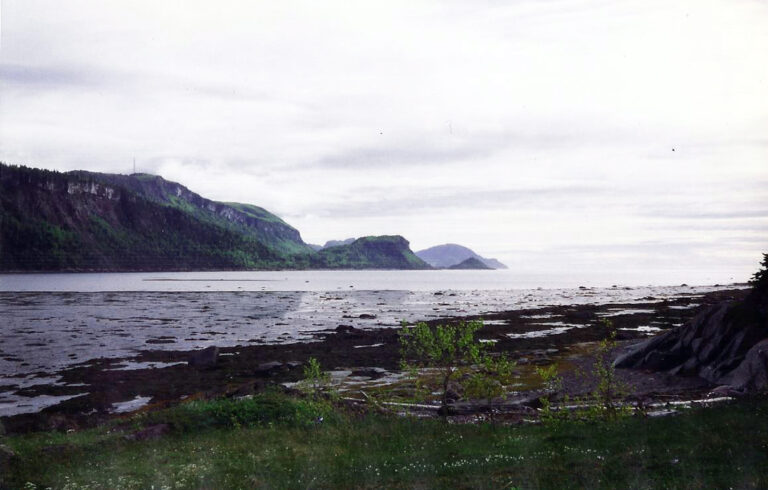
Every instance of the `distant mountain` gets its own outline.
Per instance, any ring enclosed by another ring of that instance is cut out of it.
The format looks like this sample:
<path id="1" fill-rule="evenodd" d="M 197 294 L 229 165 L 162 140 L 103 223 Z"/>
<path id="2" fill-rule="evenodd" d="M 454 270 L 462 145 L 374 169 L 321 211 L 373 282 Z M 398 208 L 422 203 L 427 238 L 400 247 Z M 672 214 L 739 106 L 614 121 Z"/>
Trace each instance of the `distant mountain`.
<path id="1" fill-rule="evenodd" d="M 397 268 L 399 263 L 406 268 L 418 268 L 425 264 L 410 259 L 413 255 L 404 239 L 405 249 L 372 244 L 371 250 L 358 246 L 355 253 L 321 255 L 303 242 L 298 231 L 267 210 L 250 204 L 216 202 L 202 197 L 177 183 L 149 174 L 118 175 L 79 171 L 66 173 L 0 164 L 0 271 L 83 270 L 115 271 L 170 270 L 349 268 Z"/>
<path id="2" fill-rule="evenodd" d="M 357 239 L 353 238 L 347 238 L 349 239 L 341 240 L 329 240 L 320 248 L 323 249 L 336 246 L 347 245 L 352 243 Z"/>
<path id="3" fill-rule="evenodd" d="M 312 244 L 306 244 L 315 251 L 319 251 L 327 248 L 337 246 L 346 245 L 350 244 L 356 240 L 355 238 L 350 238 L 343 240 L 331 240 L 327 241 L 324 245 Z"/>
<path id="4" fill-rule="evenodd" d="M 474 257 L 471 257 L 457 264 L 448 267 L 448 269 L 456 269 L 479 270 L 488 270 L 493 269 L 480 260 Z"/>
<path id="5" fill-rule="evenodd" d="M 492 269 L 508 269 L 508 266 L 506 265 L 494 258 L 481 258 L 481 261 Z"/>
<path id="6" fill-rule="evenodd" d="M 355 238 L 350 238 L 343 240 L 331 240 L 327 241 L 324 245 L 312 244 L 306 244 L 315 251 L 319 251 L 327 248 L 337 246 L 346 245 L 350 244 L 356 240 Z"/>
<path id="7" fill-rule="evenodd" d="M 466 247 L 455 244 L 445 244 L 432 247 L 416 252 L 417 256 L 435 268 L 447 268 L 461 263 L 470 258 L 474 258 L 485 264 L 488 268 L 495 269 L 506 269 L 507 266 L 495 259 L 483 258 L 472 250 Z"/>
<path id="8" fill-rule="evenodd" d="M 414 254 L 409 247 L 409 242 L 400 236 L 370 236 L 357 239 L 348 244 L 329 247 L 318 252 L 325 268 L 342 269 L 352 268 L 359 269 L 431 269 L 429 265 Z"/>

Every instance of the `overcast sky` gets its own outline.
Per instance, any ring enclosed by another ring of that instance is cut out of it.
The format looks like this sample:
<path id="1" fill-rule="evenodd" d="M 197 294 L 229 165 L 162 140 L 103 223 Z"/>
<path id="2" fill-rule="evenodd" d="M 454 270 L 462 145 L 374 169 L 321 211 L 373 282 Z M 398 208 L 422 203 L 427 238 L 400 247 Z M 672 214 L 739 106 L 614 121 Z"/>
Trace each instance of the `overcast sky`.
<path id="1" fill-rule="evenodd" d="M 461 243 L 520 270 L 569 269 L 580 271 L 636 269 L 712 270 L 718 280 L 747 279 L 768 247 L 768 2 L 752 0 L 630 1 L 575 0 L 294 2 L 1 0 L 0 160 L 50 169 L 131 173 L 134 156 L 139 171 L 160 174 L 212 199 L 253 203 L 271 210 L 299 229 L 307 243 L 373 234 L 403 234 L 415 250 L 446 242 Z"/>

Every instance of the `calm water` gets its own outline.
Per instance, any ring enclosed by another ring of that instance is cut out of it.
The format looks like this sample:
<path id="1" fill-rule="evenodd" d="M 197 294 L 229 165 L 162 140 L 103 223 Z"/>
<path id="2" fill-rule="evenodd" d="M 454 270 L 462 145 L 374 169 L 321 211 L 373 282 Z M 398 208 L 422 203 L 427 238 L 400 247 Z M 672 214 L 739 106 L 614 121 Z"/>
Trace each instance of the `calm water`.
<path id="1" fill-rule="evenodd" d="M 108 273 L 0 274 L 0 290 L 9 292 L 36 291 L 100 292 L 109 291 L 335 291 L 347 289 L 368 290 L 434 291 L 443 289 L 458 290 L 508 290 L 546 288 L 574 288 L 580 286 L 598 287 L 623 286 L 671 286 L 686 283 L 692 285 L 708 285 L 745 280 L 749 278 L 727 278 L 698 273 L 668 271 L 662 274 L 630 271 L 603 277 L 598 270 L 586 277 L 582 275 L 571 276 L 566 273 L 550 274 L 522 274 L 509 270 L 463 271 L 438 270 L 434 271 L 263 271 L 217 272 L 139 273 Z"/>

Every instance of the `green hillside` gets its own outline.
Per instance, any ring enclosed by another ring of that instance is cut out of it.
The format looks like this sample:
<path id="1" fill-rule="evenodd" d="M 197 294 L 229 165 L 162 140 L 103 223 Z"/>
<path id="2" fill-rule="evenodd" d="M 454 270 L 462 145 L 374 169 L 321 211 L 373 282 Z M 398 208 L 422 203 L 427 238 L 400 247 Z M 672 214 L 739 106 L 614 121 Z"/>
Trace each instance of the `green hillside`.
<path id="1" fill-rule="evenodd" d="M 177 183 L 149 174 L 120 175 L 78 171 L 63 173 L 0 163 L 0 271 L 90 271 L 199 270 L 366 268 L 422 268 L 426 265 L 408 249 L 408 242 L 400 237 L 367 238 L 348 249 L 341 247 L 333 253 L 319 254 L 303 242 L 299 232 L 277 216 L 260 207 L 248 204 L 218 202 L 206 199 Z"/>
<path id="2" fill-rule="evenodd" d="M 201 217 L 172 203 L 164 204 L 121 186 L 99 179 L 97 174 L 68 174 L 16 167 L 2 166 L 0 173 L 0 270 L 173 270 L 263 268 L 284 267 L 290 265 L 290 257 L 269 245 L 267 241 Z"/>
<path id="3" fill-rule="evenodd" d="M 319 251 L 318 255 L 322 258 L 322 263 L 326 268 L 337 269 L 351 268 L 356 269 L 430 269 L 431 267 L 415 255 L 409 248 L 409 242 L 400 236 L 370 236 L 360 238 L 349 244 L 330 247 Z"/>

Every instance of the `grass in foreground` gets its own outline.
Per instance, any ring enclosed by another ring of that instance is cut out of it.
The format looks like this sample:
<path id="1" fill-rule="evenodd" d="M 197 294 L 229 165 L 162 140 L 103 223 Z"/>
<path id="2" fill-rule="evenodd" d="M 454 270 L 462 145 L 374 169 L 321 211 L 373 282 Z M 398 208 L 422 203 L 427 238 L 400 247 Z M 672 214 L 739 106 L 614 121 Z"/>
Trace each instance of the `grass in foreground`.
<path id="1" fill-rule="evenodd" d="M 768 400 L 740 402 L 659 419 L 634 418 L 589 425 L 569 425 L 555 433 L 542 426 L 451 425 L 441 420 L 346 414 L 332 408 L 328 403 L 294 399 L 282 394 L 264 394 L 248 400 L 196 402 L 132 419 L 132 424 L 169 423 L 173 433 L 155 441 L 128 441 L 114 425 L 76 433 L 42 433 L 8 437 L 5 442 L 19 455 L 3 481 L 10 488 L 240 488 L 380 488 L 457 488 L 574 488 L 768 488 Z"/>

